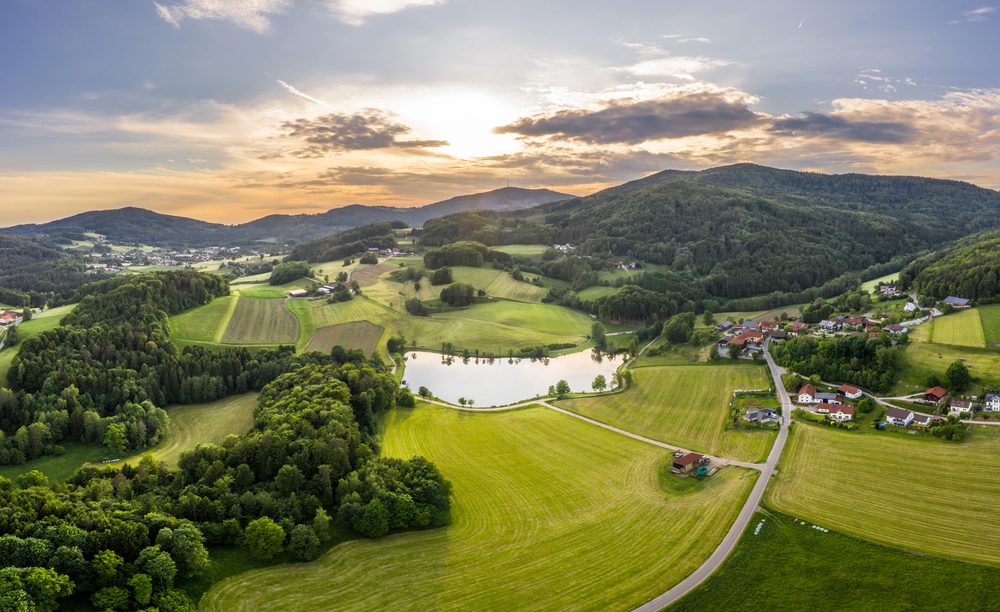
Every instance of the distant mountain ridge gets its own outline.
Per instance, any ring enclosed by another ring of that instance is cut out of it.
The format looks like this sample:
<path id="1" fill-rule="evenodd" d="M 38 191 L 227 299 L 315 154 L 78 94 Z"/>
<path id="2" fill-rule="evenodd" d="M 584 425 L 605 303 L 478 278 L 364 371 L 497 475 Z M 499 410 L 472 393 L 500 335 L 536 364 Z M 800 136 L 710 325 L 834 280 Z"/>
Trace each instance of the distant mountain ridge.
<path id="1" fill-rule="evenodd" d="M 434 217 L 472 210 L 516 211 L 576 196 L 545 189 L 530 189 L 507 187 L 487 192 L 458 196 L 439 202 L 417 207 L 405 207 L 350 205 L 316 214 L 274 214 L 239 225 L 226 225 L 160 213 L 132 206 L 111 210 L 89 211 L 42 224 L 26 224 L 0 229 L 3 234 L 31 235 L 78 230 L 96 232 L 113 241 L 141 242 L 145 244 L 202 246 L 221 244 L 248 243 L 265 240 L 281 243 L 302 241 L 369 224 L 390 221 L 403 221 L 415 227 Z"/>

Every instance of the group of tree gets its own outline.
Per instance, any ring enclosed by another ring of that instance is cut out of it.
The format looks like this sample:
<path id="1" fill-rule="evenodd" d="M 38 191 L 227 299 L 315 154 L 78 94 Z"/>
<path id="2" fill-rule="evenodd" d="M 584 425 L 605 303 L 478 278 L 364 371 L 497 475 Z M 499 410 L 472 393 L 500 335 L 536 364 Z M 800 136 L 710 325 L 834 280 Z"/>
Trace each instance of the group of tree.
<path id="1" fill-rule="evenodd" d="M 464 283 L 456 283 L 447 287 L 441 291 L 440 296 L 441 301 L 450 306 L 457 307 L 467 306 L 473 303 L 476 293 L 472 286 Z"/>
<path id="2" fill-rule="evenodd" d="M 80 258 L 33 237 L 0 234 L 0 303 L 18 307 L 56 305 L 67 302 L 79 287 L 95 279 L 95 274 L 90 273 Z M 96 277 L 102 277 L 99 272 Z"/>
<path id="3" fill-rule="evenodd" d="M 818 375 L 821 380 L 849 382 L 876 392 L 886 392 L 893 386 L 905 362 L 900 347 L 895 346 L 888 337 L 869 338 L 862 336 L 820 338 L 802 336 L 776 345 L 772 349 L 775 360 L 782 366 L 806 376 Z"/>
<path id="4" fill-rule="evenodd" d="M 301 261 L 287 261 L 273 266 L 269 280 L 270 285 L 282 285 L 301 278 L 308 278 L 311 274 L 311 267 L 307 262 Z"/>
<path id="5" fill-rule="evenodd" d="M 419 457 L 408 460 L 378 457 L 377 415 L 395 406 L 398 385 L 391 372 L 357 352 L 341 352 L 346 361 L 316 354 L 262 388 L 252 430 L 242 437 L 230 436 L 221 445 L 205 444 L 183 454 L 173 470 L 147 456 L 135 465 L 82 469 L 65 483 L 50 485 L 39 471 L 19 476 L 17 486 L 0 477 L 0 504 L 6 517 L 0 525 L 0 609 L 55 609 L 57 599 L 70 595 L 88 600 L 98 609 L 129 610 L 156 607 L 161 610 L 194 610 L 194 605 L 176 586 L 208 569 L 210 546 L 241 546 L 258 559 L 314 560 L 330 540 L 335 522 L 368 537 L 378 537 L 391 531 L 444 525 L 450 520 L 449 484 L 431 462 Z"/>
<path id="6" fill-rule="evenodd" d="M 429 269 L 436 269 L 448 266 L 458 266 L 479 267 L 488 262 L 493 262 L 499 265 L 506 265 L 513 261 L 510 255 L 499 251 L 491 250 L 482 243 L 474 241 L 456 241 L 428 250 L 423 257 L 425 266 Z"/>

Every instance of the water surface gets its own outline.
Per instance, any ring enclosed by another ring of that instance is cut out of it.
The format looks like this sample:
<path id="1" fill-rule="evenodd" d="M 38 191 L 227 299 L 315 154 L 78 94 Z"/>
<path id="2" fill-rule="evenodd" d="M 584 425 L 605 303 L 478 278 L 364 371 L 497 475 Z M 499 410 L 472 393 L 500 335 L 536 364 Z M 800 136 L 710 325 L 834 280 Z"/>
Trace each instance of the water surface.
<path id="1" fill-rule="evenodd" d="M 573 392 L 591 392 L 593 380 L 599 375 L 604 375 L 610 387 L 614 373 L 624 358 L 588 350 L 561 356 L 539 360 L 498 358 L 493 361 L 471 358 L 465 362 L 461 357 L 445 357 L 440 354 L 422 351 L 408 352 L 404 380 L 415 393 L 421 386 L 426 386 L 434 396 L 453 403 L 462 397 L 473 400 L 475 406 L 503 405 L 546 394 L 559 380 L 566 380 Z"/>

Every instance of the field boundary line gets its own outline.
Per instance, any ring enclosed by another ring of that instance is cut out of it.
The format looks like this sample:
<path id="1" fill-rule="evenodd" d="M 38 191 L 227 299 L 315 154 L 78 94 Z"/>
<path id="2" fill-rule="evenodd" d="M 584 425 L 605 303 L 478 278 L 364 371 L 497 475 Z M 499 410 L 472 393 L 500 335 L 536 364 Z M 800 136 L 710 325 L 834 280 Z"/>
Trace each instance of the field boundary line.
<path id="1" fill-rule="evenodd" d="M 236 306 L 240 298 L 239 293 L 231 294 L 233 298 L 216 331 L 213 337 L 213 342 L 223 344 L 222 340 L 228 327 L 236 308 Z"/>

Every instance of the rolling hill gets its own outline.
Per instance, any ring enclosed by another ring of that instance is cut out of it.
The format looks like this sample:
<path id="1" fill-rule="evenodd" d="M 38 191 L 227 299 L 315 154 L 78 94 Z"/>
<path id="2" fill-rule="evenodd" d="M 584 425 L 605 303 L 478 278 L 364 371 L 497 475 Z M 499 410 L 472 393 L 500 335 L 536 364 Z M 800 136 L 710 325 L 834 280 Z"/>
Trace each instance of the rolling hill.
<path id="1" fill-rule="evenodd" d="M 994 229 L 963 238 L 957 242 L 913 262 L 900 273 L 900 281 L 903 287 L 913 287 L 919 294 L 938 299 L 951 295 L 963 297 L 980 302 L 1000 302 L 1000 230 Z"/>
<path id="2" fill-rule="evenodd" d="M 411 226 L 419 226 L 430 218 L 472 210 L 513 211 L 574 197 L 546 189 L 503 188 L 487 192 L 460 196 L 420 207 L 405 207 L 350 205 L 318 214 L 270 215 L 244 224 L 226 225 L 159 213 L 135 207 L 86 212 L 46 223 L 20 225 L 0 230 L 0 233 L 28 235 L 91 231 L 101 234 L 115 242 L 138 243 L 162 246 L 204 246 L 226 244 L 244 244 L 265 240 L 287 243 L 315 238 L 352 228 L 386 221 L 402 221 Z"/>
<path id="3" fill-rule="evenodd" d="M 459 240 L 476 240 L 488 245 L 530 243 L 576 243 L 577 253 L 610 262 L 629 257 L 662 266 L 659 272 L 645 275 L 650 286 L 657 273 L 659 285 L 683 286 L 690 299 L 736 299 L 776 292 L 794 293 L 892 262 L 900 267 L 917 254 L 1000 222 L 1000 193 L 961 182 L 911 177 L 819 174 L 776 169 L 750 164 L 741 164 L 694 172 L 667 171 L 585 197 L 543 205 L 532 210 L 503 213 L 472 211 L 432 220 L 424 225 L 423 242 L 434 245 Z"/>

